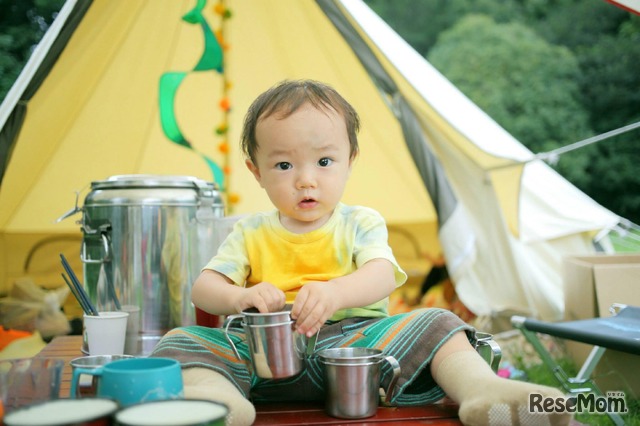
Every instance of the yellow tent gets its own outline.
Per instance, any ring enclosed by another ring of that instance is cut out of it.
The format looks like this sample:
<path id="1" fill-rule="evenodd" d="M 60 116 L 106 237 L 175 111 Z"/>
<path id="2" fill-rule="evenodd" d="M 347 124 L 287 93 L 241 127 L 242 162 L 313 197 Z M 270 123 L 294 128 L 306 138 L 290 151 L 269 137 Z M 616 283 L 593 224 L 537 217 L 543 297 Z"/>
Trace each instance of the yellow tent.
<path id="1" fill-rule="evenodd" d="M 122 174 L 189 175 L 212 181 L 212 170 L 202 158 L 204 154 L 228 173 L 224 182 L 230 213 L 238 214 L 271 208 L 268 200 L 244 166 L 237 146 L 243 113 L 258 94 L 282 79 L 311 78 L 330 83 L 354 105 L 362 117 L 361 153 L 345 195 L 346 203 L 368 205 L 380 211 L 389 222 L 392 246 L 411 275 L 422 276 L 429 264 L 420 256 L 443 252 L 463 302 L 479 315 L 510 309 L 556 319 L 562 312 L 560 261 L 563 253 L 590 253 L 592 233 L 614 225 L 618 218 L 593 202 L 544 165 L 532 160 L 531 154 L 458 91 L 359 0 L 224 1 L 223 6 L 203 0 L 69 0 L 0 108 L 0 148 L 7 153 L 0 189 L 0 290 L 6 291 L 19 276 L 32 275 L 43 286 L 61 286 L 58 252 L 63 252 L 82 271 L 78 253 L 82 235 L 75 219 L 55 220 L 73 207 L 78 192 L 80 208 L 91 182 Z M 176 123 L 193 150 L 173 142 L 164 134 L 159 112 L 159 82 L 164 74 L 185 72 L 173 103 Z M 206 69 L 194 71 L 207 48 L 203 30 L 206 26 L 216 33 L 223 49 L 223 72 Z M 187 22 L 182 17 L 200 8 L 204 21 Z"/>

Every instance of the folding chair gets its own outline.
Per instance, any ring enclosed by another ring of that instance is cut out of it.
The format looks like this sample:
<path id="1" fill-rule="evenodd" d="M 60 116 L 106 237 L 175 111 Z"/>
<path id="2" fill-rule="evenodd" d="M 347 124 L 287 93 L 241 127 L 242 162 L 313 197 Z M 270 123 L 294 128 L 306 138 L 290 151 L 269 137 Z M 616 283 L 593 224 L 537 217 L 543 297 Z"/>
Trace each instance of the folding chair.
<path id="1" fill-rule="evenodd" d="M 546 366 L 550 369 L 566 391 L 574 395 L 580 393 L 593 393 L 599 396 L 604 396 L 602 392 L 591 378 L 592 373 L 607 348 L 640 356 L 640 307 L 620 304 L 615 304 L 609 309 L 614 316 L 554 323 L 518 316 L 512 316 L 511 322 L 514 327 L 520 330 L 539 355 Z M 535 334 L 539 333 L 588 344 L 594 346 L 581 368 L 576 377 L 570 378 L 566 373 L 551 356 Z M 619 426 L 625 423 L 618 413 L 608 413 L 610 418 Z"/>

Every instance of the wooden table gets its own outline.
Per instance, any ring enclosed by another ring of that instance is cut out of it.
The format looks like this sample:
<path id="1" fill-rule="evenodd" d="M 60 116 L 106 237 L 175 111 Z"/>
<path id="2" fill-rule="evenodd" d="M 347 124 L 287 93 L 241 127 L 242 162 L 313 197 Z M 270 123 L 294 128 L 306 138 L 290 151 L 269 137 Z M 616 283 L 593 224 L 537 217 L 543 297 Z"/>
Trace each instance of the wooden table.
<path id="1" fill-rule="evenodd" d="M 373 426 L 381 424 L 422 425 L 426 424 L 449 425 L 462 425 L 457 416 L 457 405 L 444 401 L 439 403 L 418 407 L 380 407 L 375 415 L 367 419 L 353 420 L 336 419 L 325 414 L 321 403 L 294 403 L 262 404 L 257 406 L 257 418 L 254 425 L 258 426 L 269 425 L 334 425 Z M 66 360 L 62 378 L 60 395 L 63 399 L 68 397 L 71 384 L 71 367 L 69 363 L 72 359 L 83 356 L 81 350 L 82 336 L 59 336 L 49 343 L 36 357 L 56 358 Z"/>

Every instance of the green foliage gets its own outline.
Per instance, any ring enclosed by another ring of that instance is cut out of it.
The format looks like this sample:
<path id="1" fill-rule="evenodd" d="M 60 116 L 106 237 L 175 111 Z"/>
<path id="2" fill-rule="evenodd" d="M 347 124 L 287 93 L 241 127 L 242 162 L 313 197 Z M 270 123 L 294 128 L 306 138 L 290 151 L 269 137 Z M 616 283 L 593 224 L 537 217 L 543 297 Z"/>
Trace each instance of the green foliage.
<path id="1" fill-rule="evenodd" d="M 624 419 L 627 426 L 640 426 L 640 400 L 629 400 L 627 401 L 629 408 L 629 412 L 625 415 Z"/>
<path id="2" fill-rule="evenodd" d="M 631 230 L 624 234 L 612 233 L 611 237 L 611 241 L 614 247 L 616 252 L 621 253 L 629 253 L 640 252 L 640 231 Z"/>
<path id="3" fill-rule="evenodd" d="M 588 1 L 564 0 L 555 2 L 551 7 L 547 7 L 540 14 L 530 14 L 525 17 L 525 24 L 529 26 L 550 43 L 565 46 L 574 51 L 579 47 L 597 44 L 603 35 L 616 35 L 620 24 L 628 19 L 629 13 L 604 1 Z"/>
<path id="4" fill-rule="evenodd" d="M 0 0 L 0 9 L 2 13 L 0 17 L 0 100 L 4 98 L 27 61 L 35 45 L 39 42 L 63 4 L 65 0 Z"/>
<path id="5" fill-rule="evenodd" d="M 563 145 L 577 137 L 585 137 L 591 134 L 587 120 L 588 116 L 579 101 L 579 88 L 576 82 L 579 72 L 577 61 L 568 49 L 550 44 L 520 23 L 498 24 L 485 15 L 467 15 L 452 28 L 442 33 L 437 44 L 429 53 L 428 60 L 445 75 L 472 100 L 508 131 L 535 152 L 548 151 Z"/>
<path id="6" fill-rule="evenodd" d="M 598 43 L 578 49 L 582 72 L 579 82 L 584 89 L 583 94 L 585 104 L 589 106 L 595 130 L 602 132 L 608 131 L 640 119 L 640 72 L 631 72 L 632 68 L 640 66 L 640 33 L 636 33 L 631 36 L 604 36 Z M 613 107 L 615 114 L 610 113 Z"/>
<path id="7" fill-rule="evenodd" d="M 564 391 L 559 382 L 547 366 L 542 363 L 530 365 L 526 365 L 516 360 L 515 367 L 521 369 L 525 372 L 528 382 L 559 388 Z M 586 425 L 614 425 L 613 421 L 606 415 L 600 414 L 579 413 L 575 415 L 575 420 Z M 640 426 L 640 400 L 634 399 L 627 397 L 626 401 L 628 405 L 629 412 L 624 415 L 625 424 L 629 426 Z M 578 370 L 574 361 L 570 358 L 565 357 L 557 360 L 558 365 L 562 368 L 569 377 L 575 377 Z"/>
<path id="8" fill-rule="evenodd" d="M 582 72 L 577 81 L 582 89 L 583 103 L 589 109 L 591 123 L 596 133 L 604 133 L 640 121 L 640 72 L 634 71 L 640 64 L 640 17 L 634 16 L 633 18 L 621 23 L 616 30 L 602 36 L 594 44 L 581 45 L 576 50 Z M 588 152 L 590 159 L 586 172 L 592 177 L 587 182 L 577 181 L 578 186 L 599 202 L 619 214 L 638 224 L 640 217 L 640 176 L 637 172 L 637 166 L 640 162 L 640 131 L 637 130 L 600 143 Z"/>
<path id="9" fill-rule="evenodd" d="M 640 73 L 635 71 L 640 63 L 640 17 L 629 13 L 604 2 L 567 1 L 559 6 L 554 13 L 547 13 L 542 19 L 530 21 L 532 27 L 550 42 L 566 46 L 572 50 L 578 60 L 580 71 L 577 80 L 581 94 L 581 101 L 589 115 L 589 122 L 595 133 L 600 134 L 640 121 Z M 640 163 L 640 131 L 630 133 L 606 140 L 596 145 L 562 158 L 557 168 L 562 174 L 601 204 L 636 223 L 640 222 L 640 177 L 633 166 Z M 581 164 L 578 168 L 575 162 L 579 156 Z"/>
<path id="10" fill-rule="evenodd" d="M 13 38 L 9 35 L 5 34 L 0 34 L 0 96 L 4 97 L 6 93 L 16 79 L 21 67 L 21 64 L 14 56 L 4 53 L 10 51 Z"/>
<path id="11" fill-rule="evenodd" d="M 594 195 L 595 200 L 637 223 L 640 218 L 640 175 L 637 170 L 640 159 L 640 137 L 637 131 L 628 138 L 616 137 L 597 145 L 597 155 L 588 167 L 589 174 L 593 177 L 585 187 L 585 191 Z"/>
<path id="12" fill-rule="evenodd" d="M 521 16 L 522 8 L 518 3 L 510 0 L 396 0 L 392 1 L 384 0 L 368 0 L 367 4 L 404 38 L 417 51 L 426 56 L 426 54 L 436 42 L 440 33 L 456 24 L 457 21 L 469 13 L 484 14 L 492 16 L 497 22 L 505 22 L 511 20 L 515 16 Z"/>
<path id="13" fill-rule="evenodd" d="M 520 369 L 525 372 L 528 381 L 538 384 L 559 388 L 561 388 L 561 384 L 550 369 L 544 363 L 537 363 L 528 365 L 516 359 L 514 363 L 516 368 Z M 555 360 L 558 364 L 567 375 L 571 377 L 575 377 L 578 371 L 574 361 L 570 358 L 565 356 Z"/>

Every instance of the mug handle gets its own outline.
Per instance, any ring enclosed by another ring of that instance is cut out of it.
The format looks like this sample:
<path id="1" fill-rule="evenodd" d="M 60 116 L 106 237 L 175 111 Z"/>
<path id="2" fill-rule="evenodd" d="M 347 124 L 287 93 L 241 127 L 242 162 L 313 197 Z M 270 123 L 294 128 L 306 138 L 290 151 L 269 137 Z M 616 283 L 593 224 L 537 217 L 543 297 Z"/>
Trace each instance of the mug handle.
<path id="1" fill-rule="evenodd" d="M 98 368 L 88 369 L 78 368 L 74 369 L 72 377 L 70 393 L 70 398 L 75 399 L 80 397 L 79 392 L 78 385 L 81 374 L 85 374 L 95 376 L 101 376 L 103 372 L 103 367 L 96 367 Z"/>
<path id="2" fill-rule="evenodd" d="M 235 314 L 227 317 L 224 324 L 225 336 L 231 347 L 237 359 L 241 360 L 240 354 L 239 353 L 235 345 L 229 336 L 228 332 L 229 328 L 231 325 L 235 320 L 241 319 L 245 316 L 242 314 Z"/>
<path id="3" fill-rule="evenodd" d="M 398 362 L 394 357 L 389 355 L 383 358 L 390 364 L 393 369 L 393 376 L 390 382 L 386 391 L 385 403 L 390 403 L 394 391 L 395 385 L 399 377 L 401 372 L 401 368 Z"/>

